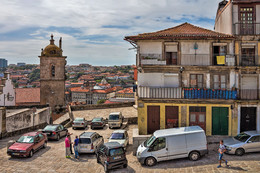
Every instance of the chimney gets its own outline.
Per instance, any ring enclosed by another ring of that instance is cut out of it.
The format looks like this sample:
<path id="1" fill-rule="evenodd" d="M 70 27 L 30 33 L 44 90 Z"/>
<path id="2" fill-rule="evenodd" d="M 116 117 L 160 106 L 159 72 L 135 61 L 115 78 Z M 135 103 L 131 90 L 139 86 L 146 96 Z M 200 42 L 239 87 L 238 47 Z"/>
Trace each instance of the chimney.
<path id="1" fill-rule="evenodd" d="M 59 44 L 59 48 L 62 49 L 62 37 L 60 37 Z"/>

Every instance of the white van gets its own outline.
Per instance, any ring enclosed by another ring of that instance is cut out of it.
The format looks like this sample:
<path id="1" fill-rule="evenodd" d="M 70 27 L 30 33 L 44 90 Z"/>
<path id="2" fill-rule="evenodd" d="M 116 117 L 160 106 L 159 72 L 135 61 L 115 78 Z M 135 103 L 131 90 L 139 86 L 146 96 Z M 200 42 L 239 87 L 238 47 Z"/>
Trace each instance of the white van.
<path id="1" fill-rule="evenodd" d="M 191 126 L 189 127 L 185 127 L 168 129 L 160 130 L 155 131 L 153 135 L 140 145 L 137 150 L 137 157 L 140 163 L 149 166 L 154 166 L 157 162 L 174 159 L 181 158 L 189 157 L 191 160 L 196 161 L 202 156 L 208 153 L 206 137 L 204 130 L 198 126 Z"/>
<path id="2" fill-rule="evenodd" d="M 110 113 L 109 115 L 108 122 L 109 128 L 113 128 L 115 127 L 120 128 L 122 126 L 123 122 L 123 117 L 121 112 L 113 112 L 115 113 Z"/>

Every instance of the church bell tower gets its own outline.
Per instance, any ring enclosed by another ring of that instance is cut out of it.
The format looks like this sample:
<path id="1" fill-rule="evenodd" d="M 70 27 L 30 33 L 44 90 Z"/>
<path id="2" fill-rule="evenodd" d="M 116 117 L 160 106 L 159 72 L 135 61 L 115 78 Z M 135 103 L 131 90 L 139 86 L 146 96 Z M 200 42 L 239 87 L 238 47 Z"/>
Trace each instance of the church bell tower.
<path id="1" fill-rule="evenodd" d="M 61 107 L 65 105 L 65 71 L 66 59 L 67 57 L 62 55 L 62 38 L 60 38 L 59 45 L 59 47 L 54 44 L 53 34 L 52 36 L 51 34 L 50 44 L 43 49 L 42 48 L 41 56 L 39 56 L 40 60 L 40 103 L 43 105 L 48 103 L 53 111 L 56 107 Z"/>

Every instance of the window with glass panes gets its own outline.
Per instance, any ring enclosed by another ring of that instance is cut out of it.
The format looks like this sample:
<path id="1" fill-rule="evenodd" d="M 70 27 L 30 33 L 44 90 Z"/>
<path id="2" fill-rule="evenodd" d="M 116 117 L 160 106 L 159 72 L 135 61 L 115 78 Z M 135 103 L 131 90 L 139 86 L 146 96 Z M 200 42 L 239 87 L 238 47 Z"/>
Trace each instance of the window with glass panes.
<path id="1" fill-rule="evenodd" d="M 240 28 L 241 34 L 254 34 L 254 8 L 252 7 L 241 7 L 240 10 L 240 20 L 241 24 Z"/>
<path id="2" fill-rule="evenodd" d="M 214 87 L 212 88 L 217 89 L 225 89 L 226 87 L 226 75 L 213 75 Z"/>
<path id="3" fill-rule="evenodd" d="M 203 74 L 191 74 L 190 77 L 190 87 L 197 88 L 203 88 Z"/>

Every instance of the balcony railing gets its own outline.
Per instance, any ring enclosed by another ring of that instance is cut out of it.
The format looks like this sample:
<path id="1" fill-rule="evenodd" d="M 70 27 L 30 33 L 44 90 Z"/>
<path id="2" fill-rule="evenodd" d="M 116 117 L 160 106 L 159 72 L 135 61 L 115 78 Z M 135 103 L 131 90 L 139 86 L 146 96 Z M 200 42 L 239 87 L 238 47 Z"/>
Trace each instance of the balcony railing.
<path id="1" fill-rule="evenodd" d="M 234 26 L 234 34 L 237 35 L 259 35 L 260 33 L 260 23 L 235 23 Z"/>
<path id="2" fill-rule="evenodd" d="M 233 100 L 237 99 L 237 91 L 226 90 L 224 89 L 218 90 L 208 89 L 188 88 L 179 88 L 181 87 L 176 88 L 172 88 L 152 87 L 145 87 L 142 86 L 138 87 L 138 94 L 139 98 L 159 99 L 224 99 L 228 100 L 233 99 Z"/>
<path id="3" fill-rule="evenodd" d="M 145 87 L 140 86 L 139 88 L 138 86 L 138 94 L 139 98 L 145 98 L 160 99 L 164 98 L 171 99 L 181 99 L 182 97 L 182 88 L 167 88 Z"/>
<path id="4" fill-rule="evenodd" d="M 210 65 L 210 63 L 211 55 L 209 54 L 182 54 L 181 57 L 181 65 L 198 66 L 206 66 Z"/>
<path id="5" fill-rule="evenodd" d="M 140 54 L 140 64 L 143 65 L 166 65 L 166 61 L 164 60 L 162 60 L 162 55 L 160 54 Z"/>
<path id="6" fill-rule="evenodd" d="M 258 62 L 257 64 L 258 56 L 254 55 L 248 56 L 250 55 L 240 55 L 240 66 L 257 66 Z"/>
<path id="7" fill-rule="evenodd" d="M 237 99 L 237 92 L 235 89 L 234 91 L 223 89 L 208 89 L 190 88 L 183 88 L 184 92 L 184 99 L 227 99 L 225 100 L 233 99 L 233 100 Z"/>
<path id="8" fill-rule="evenodd" d="M 259 91 L 256 89 L 242 89 L 240 90 L 239 91 L 239 99 L 244 100 L 259 100 Z"/>

